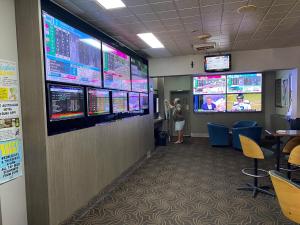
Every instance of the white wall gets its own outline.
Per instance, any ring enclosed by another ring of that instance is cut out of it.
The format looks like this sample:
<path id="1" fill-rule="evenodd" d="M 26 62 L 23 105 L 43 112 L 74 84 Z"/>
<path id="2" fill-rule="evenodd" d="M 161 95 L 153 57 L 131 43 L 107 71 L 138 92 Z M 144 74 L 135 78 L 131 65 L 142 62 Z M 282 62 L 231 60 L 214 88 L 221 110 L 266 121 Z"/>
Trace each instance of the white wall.
<path id="1" fill-rule="evenodd" d="M 26 201 L 25 186 L 25 180 L 24 175 L 14 180 L 4 184 L 0 185 L 1 210 L 2 216 L 2 225 L 27 225 Z M 14 0 L 0 0 L 0 26 L 1 30 L 0 37 L 0 59 L 2 59 L 16 62 L 18 61 L 17 46 L 16 35 L 15 12 Z"/>
<path id="2" fill-rule="evenodd" d="M 295 80 L 293 81 L 293 85 L 300 86 L 300 80 L 296 74 L 300 68 L 300 46 L 295 47 L 271 49 L 232 52 L 232 72 L 258 72 L 282 69 L 288 69 L 295 68 Z M 204 74 L 203 55 L 188 55 L 186 56 L 182 56 L 163 58 L 154 58 L 149 60 L 149 68 L 150 76 L 154 77 L 159 76 L 187 75 L 190 74 Z M 296 110 L 300 107 L 300 91 L 293 91 L 293 99 L 298 99 L 293 104 L 292 117 L 300 117 L 300 110 Z M 191 62 L 194 61 L 194 68 L 191 68 Z"/>

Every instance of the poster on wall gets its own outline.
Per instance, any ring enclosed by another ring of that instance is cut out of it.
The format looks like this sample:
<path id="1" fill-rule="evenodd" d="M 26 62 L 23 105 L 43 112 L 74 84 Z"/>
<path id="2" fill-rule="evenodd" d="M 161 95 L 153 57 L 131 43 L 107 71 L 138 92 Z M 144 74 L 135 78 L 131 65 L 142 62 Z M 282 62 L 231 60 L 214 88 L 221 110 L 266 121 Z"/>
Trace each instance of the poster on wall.
<path id="1" fill-rule="evenodd" d="M 0 168 L 0 184 L 8 181 L 14 179 L 22 174 L 21 168 L 22 156 L 22 144 L 20 122 L 20 115 L 19 92 L 19 86 L 17 72 L 17 67 L 15 62 L 0 60 L 0 161 L 1 159 Z"/>

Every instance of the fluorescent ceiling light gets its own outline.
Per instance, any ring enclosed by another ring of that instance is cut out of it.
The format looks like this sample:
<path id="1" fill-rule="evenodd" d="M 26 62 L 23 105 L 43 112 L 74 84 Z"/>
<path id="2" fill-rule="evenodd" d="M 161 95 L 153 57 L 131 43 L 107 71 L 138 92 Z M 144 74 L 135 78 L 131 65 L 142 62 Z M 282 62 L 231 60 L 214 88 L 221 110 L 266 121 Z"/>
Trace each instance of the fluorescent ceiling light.
<path id="1" fill-rule="evenodd" d="M 97 2 L 101 4 L 105 9 L 108 9 L 123 8 L 127 6 L 121 1 L 123 0 L 97 0 Z"/>
<path id="2" fill-rule="evenodd" d="M 100 41 L 98 41 L 94 39 L 89 38 L 87 39 L 81 39 L 79 40 L 87 44 L 96 48 L 101 49 L 101 45 Z"/>
<path id="3" fill-rule="evenodd" d="M 137 34 L 139 37 L 140 38 L 145 42 L 152 48 L 164 48 L 164 45 L 155 37 L 153 33 L 140 33 L 142 34 Z"/>

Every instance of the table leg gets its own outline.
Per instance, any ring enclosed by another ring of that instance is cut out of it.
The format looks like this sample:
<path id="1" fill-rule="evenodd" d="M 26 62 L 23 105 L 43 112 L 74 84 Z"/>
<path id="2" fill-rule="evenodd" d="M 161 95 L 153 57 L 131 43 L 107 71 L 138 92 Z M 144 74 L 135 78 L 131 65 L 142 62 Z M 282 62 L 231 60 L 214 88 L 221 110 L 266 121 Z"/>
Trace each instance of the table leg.
<path id="1" fill-rule="evenodd" d="M 276 170 L 279 171 L 280 169 L 280 161 L 281 155 L 280 142 L 280 138 L 279 136 L 275 139 L 277 139 L 276 154 L 277 158 L 276 156 Z"/>

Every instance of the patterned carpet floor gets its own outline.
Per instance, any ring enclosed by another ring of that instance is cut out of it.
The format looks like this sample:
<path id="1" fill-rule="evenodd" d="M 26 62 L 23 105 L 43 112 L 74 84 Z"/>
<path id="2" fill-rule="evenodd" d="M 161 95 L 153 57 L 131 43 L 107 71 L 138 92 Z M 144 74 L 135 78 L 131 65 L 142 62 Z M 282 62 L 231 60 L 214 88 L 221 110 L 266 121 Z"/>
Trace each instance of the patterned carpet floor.
<path id="1" fill-rule="evenodd" d="M 251 193 L 235 190 L 251 180 L 241 174 L 241 169 L 252 165 L 252 160 L 245 157 L 241 153 L 230 148 L 213 148 L 208 145 L 207 140 L 199 139 L 180 145 L 170 144 L 165 147 L 159 147 L 155 154 L 123 182 L 119 185 L 100 202 L 92 207 L 82 217 L 72 221 L 72 225 L 294 225 L 282 215 L 276 198 L 259 194 L 256 198 L 252 198 Z M 259 167 L 267 169 L 273 169 L 275 160 L 267 162 L 259 162 Z M 263 184 L 272 184 L 267 178 Z"/>

